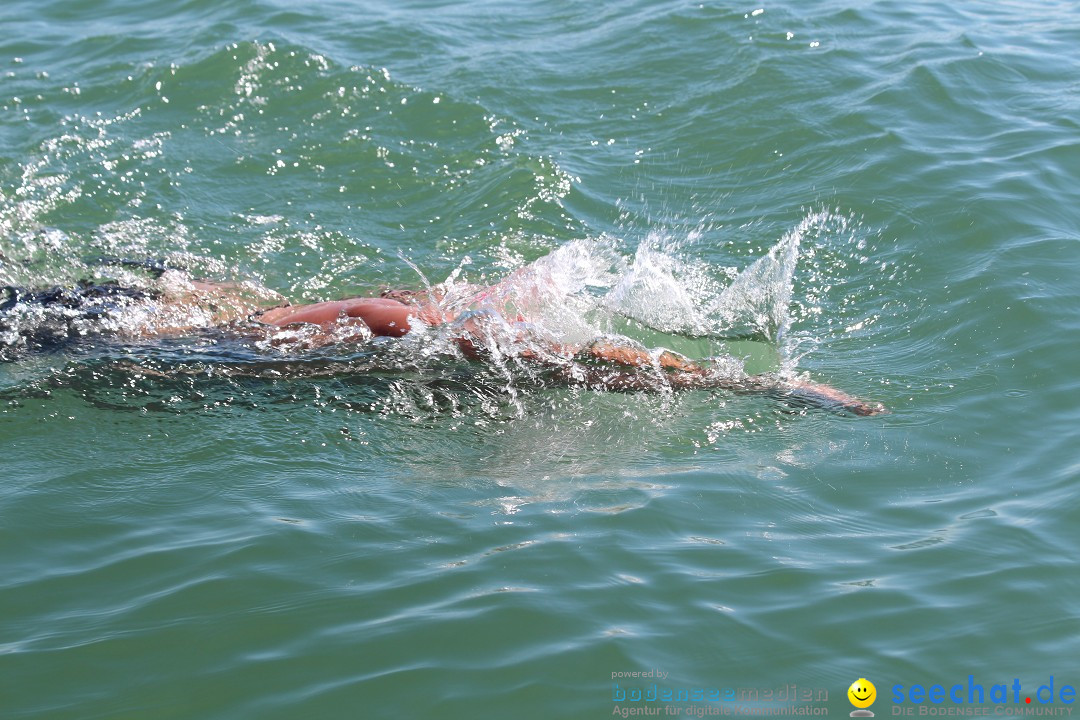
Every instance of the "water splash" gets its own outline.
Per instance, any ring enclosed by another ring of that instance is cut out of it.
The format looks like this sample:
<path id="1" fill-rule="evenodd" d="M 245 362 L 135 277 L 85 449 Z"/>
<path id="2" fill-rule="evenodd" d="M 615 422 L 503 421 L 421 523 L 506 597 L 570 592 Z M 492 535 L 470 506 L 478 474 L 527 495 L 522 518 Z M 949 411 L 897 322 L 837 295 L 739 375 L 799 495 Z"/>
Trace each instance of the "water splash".
<path id="1" fill-rule="evenodd" d="M 819 215 L 805 218 L 799 226 L 789 232 L 763 256 L 737 275 L 735 279 L 709 306 L 706 311 L 715 332 L 729 333 L 745 331 L 777 344 L 781 342 L 791 323 L 790 310 L 794 275 L 798 259 L 800 242 L 807 228 L 823 218 Z"/>
<path id="2" fill-rule="evenodd" d="M 693 336 L 707 336 L 715 334 L 707 318 L 701 311 L 702 302 L 719 290 L 719 283 L 711 276 L 708 268 L 703 268 L 676 254 L 676 245 L 667 238 L 654 233 L 647 236 L 634 253 L 634 257 L 612 288 L 605 300 L 606 307 L 612 311 L 661 332 Z"/>
<path id="3" fill-rule="evenodd" d="M 762 349 L 782 354 L 786 332 L 791 324 L 790 308 L 800 243 L 807 229 L 822 223 L 825 213 L 806 217 L 763 256 L 740 272 L 731 267 L 710 265 L 684 254 L 681 244 L 652 233 L 633 250 L 611 236 L 573 240 L 533 262 L 520 265 L 496 285 L 472 284 L 459 269 L 438 287 L 445 296 L 442 306 L 450 312 L 465 314 L 471 321 L 483 313 L 505 324 L 505 332 L 491 333 L 493 337 L 517 338 L 513 320 L 526 321 L 531 334 L 549 343 L 580 346 L 602 337 L 624 345 L 679 352 L 696 360 L 727 361 L 730 341 L 757 344 Z M 779 363 L 776 369 L 793 370 L 793 363 Z"/>

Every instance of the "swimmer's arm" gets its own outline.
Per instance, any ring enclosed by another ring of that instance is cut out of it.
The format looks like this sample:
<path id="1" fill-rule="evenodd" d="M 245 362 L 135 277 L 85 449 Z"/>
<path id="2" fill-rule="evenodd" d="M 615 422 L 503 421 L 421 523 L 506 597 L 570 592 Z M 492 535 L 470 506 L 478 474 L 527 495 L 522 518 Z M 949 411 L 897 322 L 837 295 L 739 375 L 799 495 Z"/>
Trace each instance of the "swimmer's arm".
<path id="1" fill-rule="evenodd" d="M 789 404 L 850 413 L 861 416 L 870 416 L 888 412 L 882 404 L 863 400 L 828 385 L 802 380 L 784 380 L 768 375 L 758 375 L 741 378 L 725 377 L 674 353 L 664 351 L 657 356 L 639 349 L 601 341 L 585 350 L 591 357 L 602 361 L 634 368 L 654 367 L 668 371 L 658 378 L 641 372 L 577 365 L 573 372 L 587 383 L 603 386 L 615 390 L 655 389 L 659 381 L 680 389 L 721 389 L 743 394 L 761 394 Z"/>
<path id="2" fill-rule="evenodd" d="M 829 385 L 803 380 L 788 381 L 766 376 L 759 375 L 748 377 L 741 381 L 736 381 L 728 388 L 735 392 L 762 394 L 790 405 L 822 409 L 834 412 L 854 414 L 860 416 L 871 416 L 889 413 L 884 405 L 878 402 L 867 401 L 856 397 Z"/>
<path id="3" fill-rule="evenodd" d="M 687 359 L 669 351 L 662 351 L 658 356 L 640 349 L 605 341 L 601 341 L 593 344 L 585 350 L 592 358 L 606 362 L 633 367 L 659 367 L 665 369 L 693 373 L 706 373 L 705 368 Z"/>

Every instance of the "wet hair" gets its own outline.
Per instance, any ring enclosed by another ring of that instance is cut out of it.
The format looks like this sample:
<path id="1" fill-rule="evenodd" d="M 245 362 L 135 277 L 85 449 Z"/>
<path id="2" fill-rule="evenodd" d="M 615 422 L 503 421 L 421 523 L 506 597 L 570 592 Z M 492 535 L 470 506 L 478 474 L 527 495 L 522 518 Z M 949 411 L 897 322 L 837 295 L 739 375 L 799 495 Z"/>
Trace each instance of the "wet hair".
<path id="1" fill-rule="evenodd" d="M 408 290 L 385 287 L 380 290 L 379 298 L 391 299 L 408 304 L 417 302 L 427 300 L 429 296 L 429 292 L 425 290 Z"/>

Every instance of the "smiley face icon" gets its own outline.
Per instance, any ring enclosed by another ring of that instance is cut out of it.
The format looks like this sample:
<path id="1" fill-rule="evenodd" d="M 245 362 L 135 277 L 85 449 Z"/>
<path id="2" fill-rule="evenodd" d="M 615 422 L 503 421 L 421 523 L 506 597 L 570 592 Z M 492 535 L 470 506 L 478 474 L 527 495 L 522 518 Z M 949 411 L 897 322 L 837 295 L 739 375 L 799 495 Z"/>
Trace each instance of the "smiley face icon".
<path id="1" fill-rule="evenodd" d="M 861 710 L 851 713 L 852 716 L 873 716 L 873 713 L 865 710 L 876 701 L 876 688 L 872 683 L 864 678 L 861 678 L 852 683 L 848 690 L 848 697 L 853 706 Z"/>

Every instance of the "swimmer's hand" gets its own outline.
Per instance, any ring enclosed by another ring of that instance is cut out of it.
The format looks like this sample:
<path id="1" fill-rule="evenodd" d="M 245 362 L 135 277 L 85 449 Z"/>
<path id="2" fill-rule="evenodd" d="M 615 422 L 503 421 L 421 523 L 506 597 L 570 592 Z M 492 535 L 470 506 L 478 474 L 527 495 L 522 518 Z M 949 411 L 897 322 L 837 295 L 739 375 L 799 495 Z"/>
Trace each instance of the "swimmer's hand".
<path id="1" fill-rule="evenodd" d="M 761 393 L 791 405 L 816 408 L 839 413 L 848 413 L 859 416 L 871 416 L 888 413 L 887 409 L 881 403 L 865 401 L 830 386 L 803 380 L 789 381 L 768 375 L 752 376 L 740 379 L 732 379 L 714 374 L 707 368 L 669 351 L 654 355 L 640 349 L 605 341 L 598 341 L 587 349 L 587 353 L 596 359 L 614 364 L 639 368 L 649 366 L 667 370 L 666 380 L 672 387 L 693 388 L 720 388 L 742 393 Z M 635 383 L 624 373 L 609 374 L 609 383 L 618 388 L 632 387 Z"/>
<path id="2" fill-rule="evenodd" d="M 872 416 L 889 413 L 884 405 L 878 402 L 865 401 L 830 386 L 806 381 L 797 381 L 792 383 L 778 382 L 767 393 L 782 401 L 792 405 L 817 408 L 840 413 L 848 413 L 859 416 Z"/>

